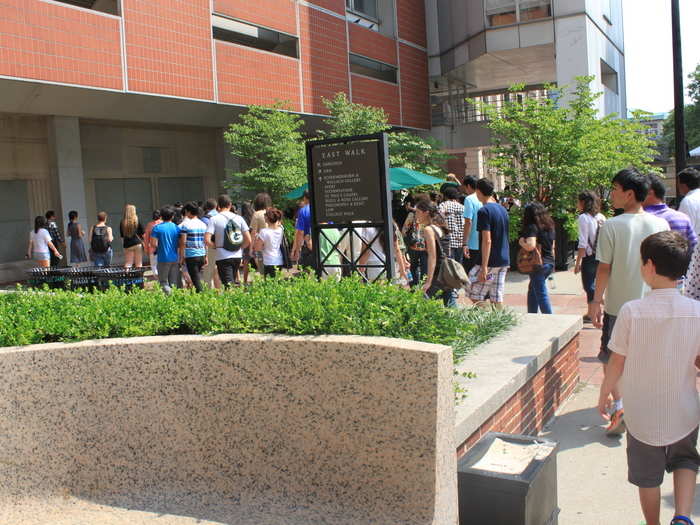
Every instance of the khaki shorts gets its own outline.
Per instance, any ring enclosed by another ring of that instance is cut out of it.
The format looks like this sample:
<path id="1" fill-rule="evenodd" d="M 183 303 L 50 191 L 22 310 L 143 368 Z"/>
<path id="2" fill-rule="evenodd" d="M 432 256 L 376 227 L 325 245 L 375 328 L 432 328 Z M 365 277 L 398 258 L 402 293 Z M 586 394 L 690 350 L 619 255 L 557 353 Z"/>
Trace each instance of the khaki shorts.
<path id="1" fill-rule="evenodd" d="M 677 469 L 687 469 L 697 473 L 700 460 L 696 447 L 698 435 L 697 426 L 690 434 L 677 442 L 666 446 L 654 446 L 646 444 L 638 440 L 628 431 L 627 436 L 628 479 L 630 483 L 642 488 L 654 488 L 661 485 L 664 475 L 664 470 L 670 473 Z"/>

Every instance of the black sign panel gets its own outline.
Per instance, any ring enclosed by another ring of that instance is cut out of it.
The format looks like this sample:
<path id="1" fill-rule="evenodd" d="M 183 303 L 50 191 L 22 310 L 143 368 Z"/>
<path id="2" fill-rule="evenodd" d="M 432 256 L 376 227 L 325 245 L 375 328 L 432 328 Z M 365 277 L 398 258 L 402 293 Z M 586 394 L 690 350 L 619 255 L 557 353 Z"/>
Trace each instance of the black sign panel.
<path id="1" fill-rule="evenodd" d="M 352 221 L 383 222 L 382 198 L 384 194 L 381 187 L 381 167 L 379 153 L 380 141 L 373 141 L 315 145 L 311 150 L 313 185 L 313 199 L 317 222 L 342 224 Z"/>

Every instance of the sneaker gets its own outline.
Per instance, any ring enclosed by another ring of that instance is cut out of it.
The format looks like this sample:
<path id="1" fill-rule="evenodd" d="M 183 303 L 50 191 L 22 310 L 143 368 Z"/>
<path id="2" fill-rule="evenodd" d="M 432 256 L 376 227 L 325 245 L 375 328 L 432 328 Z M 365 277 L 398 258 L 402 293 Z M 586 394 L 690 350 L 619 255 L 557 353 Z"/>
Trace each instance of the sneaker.
<path id="1" fill-rule="evenodd" d="M 618 436 L 624 434 L 626 428 L 624 420 L 624 409 L 614 411 L 611 415 L 610 423 L 605 431 L 606 435 L 611 436 Z"/>
<path id="2" fill-rule="evenodd" d="M 680 515 L 678 515 L 673 518 L 671 525 L 693 525 L 693 522 L 688 517 Z"/>

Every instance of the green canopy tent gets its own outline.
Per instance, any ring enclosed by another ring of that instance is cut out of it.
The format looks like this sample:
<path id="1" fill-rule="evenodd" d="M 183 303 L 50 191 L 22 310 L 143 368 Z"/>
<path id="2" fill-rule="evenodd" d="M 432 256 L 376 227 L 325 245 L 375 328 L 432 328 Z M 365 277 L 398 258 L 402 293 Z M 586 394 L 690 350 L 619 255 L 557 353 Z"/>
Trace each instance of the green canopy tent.
<path id="1" fill-rule="evenodd" d="M 397 191 L 423 185 L 431 185 L 445 183 L 445 180 L 434 177 L 406 168 L 390 168 L 390 187 L 391 191 Z M 284 198 L 292 200 L 301 198 L 303 194 L 308 188 L 308 184 L 304 184 L 283 196 Z"/>

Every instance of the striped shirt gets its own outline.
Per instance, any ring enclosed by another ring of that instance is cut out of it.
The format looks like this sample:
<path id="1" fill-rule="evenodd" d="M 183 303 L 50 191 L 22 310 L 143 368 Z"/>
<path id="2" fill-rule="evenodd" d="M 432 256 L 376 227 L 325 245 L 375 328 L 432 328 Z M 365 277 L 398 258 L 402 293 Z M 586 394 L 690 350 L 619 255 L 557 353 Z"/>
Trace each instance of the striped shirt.
<path id="1" fill-rule="evenodd" d="M 198 257 L 202 257 L 206 255 L 206 250 L 204 238 L 207 228 L 207 226 L 202 221 L 197 218 L 187 218 L 178 226 L 182 235 L 186 235 L 185 244 L 185 258 Z"/>
<path id="2" fill-rule="evenodd" d="M 685 237 L 690 245 L 690 250 L 694 249 L 697 243 L 697 236 L 690 219 L 686 214 L 672 209 L 663 203 L 655 205 L 645 206 L 644 210 L 649 213 L 661 218 L 667 221 L 671 230 L 676 231 Z"/>
<path id="3" fill-rule="evenodd" d="M 462 248 L 463 231 L 464 223 L 464 206 L 457 201 L 449 200 L 441 203 L 438 208 L 439 211 L 445 219 L 449 230 L 450 248 Z"/>
<path id="4" fill-rule="evenodd" d="M 677 442 L 695 429 L 700 421 L 700 404 L 696 383 L 695 359 L 700 353 L 700 302 L 684 297 L 674 288 L 652 290 L 645 298 L 628 302 L 621 308 L 615 324 L 609 346 L 612 351 L 626 357 L 621 383 L 625 407 L 625 421 L 632 435 L 644 443 L 654 446 L 664 446 Z"/>

